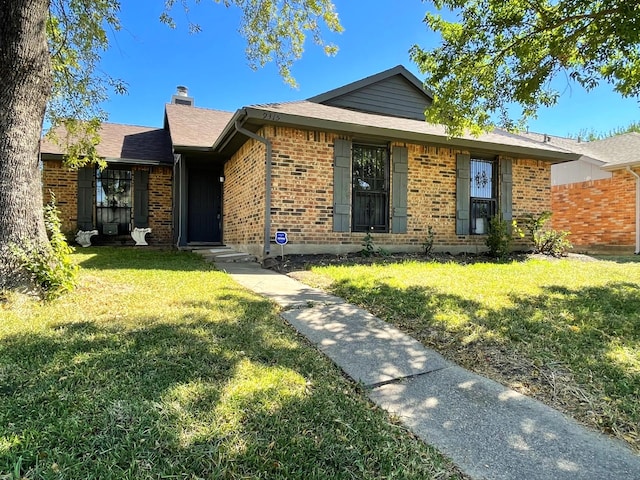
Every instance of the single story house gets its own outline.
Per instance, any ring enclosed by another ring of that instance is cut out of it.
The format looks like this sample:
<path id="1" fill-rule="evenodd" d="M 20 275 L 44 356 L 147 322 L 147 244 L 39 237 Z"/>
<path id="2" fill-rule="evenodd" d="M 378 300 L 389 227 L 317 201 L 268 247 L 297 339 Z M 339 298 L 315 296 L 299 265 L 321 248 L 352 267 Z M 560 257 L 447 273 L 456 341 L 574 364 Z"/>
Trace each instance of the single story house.
<path id="1" fill-rule="evenodd" d="M 574 152 L 580 155 L 579 159 L 565 163 L 553 165 L 551 171 L 552 189 L 552 228 L 571 232 L 570 240 L 578 251 L 601 252 L 640 253 L 640 133 L 632 132 L 594 141 L 584 142 L 579 140 L 540 134 L 524 134 L 529 138 Z"/>
<path id="2" fill-rule="evenodd" d="M 42 143 L 43 187 L 56 193 L 66 231 L 97 229 L 94 243 L 130 243 L 129 231 L 137 227 L 150 227 L 149 244 L 183 247 L 224 244 L 262 259 L 280 252 L 273 248 L 275 231 L 288 232 L 287 253 L 341 253 L 360 250 L 364 235 L 370 231 L 376 244 L 391 251 L 420 251 L 431 227 L 435 234 L 434 248 L 454 252 L 484 250 L 488 219 L 499 211 L 506 220 L 551 209 L 551 165 L 581 158 L 577 153 L 552 144 L 498 130 L 478 136 L 448 137 L 443 126 L 425 123 L 423 112 L 433 99 L 421 82 L 402 65 L 302 101 L 246 106 L 233 113 L 196 107 L 184 88 L 166 105 L 163 129 L 104 124 L 99 152 L 110 164 L 102 173 L 91 166 L 72 171 L 63 165 L 61 149 L 46 140 Z"/>

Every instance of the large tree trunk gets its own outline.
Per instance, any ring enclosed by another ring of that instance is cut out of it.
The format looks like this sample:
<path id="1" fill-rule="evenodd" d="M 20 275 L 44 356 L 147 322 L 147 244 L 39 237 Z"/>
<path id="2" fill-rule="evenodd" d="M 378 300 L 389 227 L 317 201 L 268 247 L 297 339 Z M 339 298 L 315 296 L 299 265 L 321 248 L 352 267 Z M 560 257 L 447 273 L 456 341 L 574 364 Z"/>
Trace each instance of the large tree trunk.
<path id="1" fill-rule="evenodd" d="M 43 207 L 40 169 L 39 164 L 39 144 L 46 105 L 50 95 L 51 81 L 50 63 L 46 32 L 49 0 L 0 0 L 0 289 L 15 287 L 24 282 L 25 277 L 10 250 L 10 245 L 29 246 L 42 246 L 47 240 L 43 217 Z"/>

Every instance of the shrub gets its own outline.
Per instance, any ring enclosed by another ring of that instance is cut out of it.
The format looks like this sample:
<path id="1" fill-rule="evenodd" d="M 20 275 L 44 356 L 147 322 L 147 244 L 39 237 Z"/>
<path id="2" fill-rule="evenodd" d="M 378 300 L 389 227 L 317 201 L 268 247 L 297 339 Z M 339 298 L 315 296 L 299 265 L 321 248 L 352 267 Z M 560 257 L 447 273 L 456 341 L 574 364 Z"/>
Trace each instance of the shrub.
<path id="1" fill-rule="evenodd" d="M 532 214 L 526 215 L 523 223 L 529 234 L 529 238 L 533 246 L 534 252 L 555 256 L 561 256 L 566 255 L 567 251 L 573 247 L 571 243 L 568 239 L 570 232 L 564 231 L 557 231 L 551 228 L 547 228 L 547 224 L 553 214 L 547 210 L 537 216 Z"/>
<path id="2" fill-rule="evenodd" d="M 45 299 L 51 299 L 65 292 L 74 290 L 76 283 L 78 268 L 71 260 L 70 255 L 74 249 L 69 246 L 64 235 L 61 231 L 61 222 L 59 218 L 59 211 L 55 203 L 55 196 L 51 192 L 51 200 L 44 208 L 44 220 L 49 239 L 49 244 L 37 246 L 27 244 L 22 246 L 13 246 L 12 251 L 22 263 L 23 267 L 30 273 L 33 282 L 40 290 Z"/>
<path id="3" fill-rule="evenodd" d="M 509 229 L 507 221 L 503 219 L 501 214 L 499 213 L 490 219 L 489 224 L 488 235 L 486 241 L 486 245 L 489 249 L 489 254 L 496 258 L 502 259 L 508 256 L 511 249 L 512 235 Z"/>
<path id="4" fill-rule="evenodd" d="M 375 255 L 375 245 L 371 234 L 372 233 L 368 232 L 363 239 L 363 243 L 362 244 L 363 248 L 360 252 L 361 256 L 366 257 L 370 257 Z"/>

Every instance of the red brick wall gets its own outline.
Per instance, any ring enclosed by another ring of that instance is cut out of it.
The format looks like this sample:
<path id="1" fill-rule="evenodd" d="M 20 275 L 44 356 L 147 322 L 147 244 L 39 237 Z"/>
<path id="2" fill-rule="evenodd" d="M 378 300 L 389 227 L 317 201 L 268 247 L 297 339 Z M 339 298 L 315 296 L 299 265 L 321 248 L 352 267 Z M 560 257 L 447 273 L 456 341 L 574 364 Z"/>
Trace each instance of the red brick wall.
<path id="1" fill-rule="evenodd" d="M 617 247 L 624 246 L 633 247 L 635 243 L 635 202 L 636 182 L 631 173 L 624 171 L 616 171 L 611 178 L 556 186 L 552 187 L 552 225 L 555 230 L 571 231 L 570 240 L 576 247 Z"/>
<path id="2" fill-rule="evenodd" d="M 281 127 L 267 127 L 260 133 L 271 140 L 273 152 L 272 169 L 272 216 L 271 239 L 277 230 L 287 230 L 290 244 L 285 248 L 289 253 L 318 251 L 335 252 L 360 250 L 364 233 L 334 232 L 332 215 L 333 195 L 333 143 L 338 134 Z M 455 232 L 456 168 L 456 149 L 401 143 L 393 143 L 408 148 L 409 157 L 408 174 L 408 225 L 406 234 L 377 233 L 373 235 L 376 244 L 390 249 L 405 250 L 419 250 L 426 239 L 429 225 L 435 229 L 435 246 L 442 250 L 485 250 L 485 236 L 457 236 Z M 225 167 L 225 219 L 224 242 L 231 245 L 246 245 L 257 241 L 261 246 L 263 233 L 257 226 L 262 225 L 264 178 L 260 173 L 264 162 L 264 149 L 251 140 Z M 515 217 L 528 213 L 539 213 L 550 208 L 550 164 L 531 160 L 515 159 L 513 165 L 513 212 Z M 279 248 L 272 248 L 274 254 L 279 254 Z"/>
<path id="3" fill-rule="evenodd" d="M 132 167 L 132 170 L 139 169 L 149 170 L 149 225 L 153 232 L 145 237 L 150 245 L 170 245 L 172 241 L 172 168 L 168 166 L 155 166 L 153 167 Z M 54 191 L 62 223 L 62 230 L 71 241 L 77 231 L 77 172 L 63 165 L 61 160 L 48 160 L 43 162 L 42 180 L 43 184 L 44 199 L 48 203 L 50 196 L 48 191 Z"/>

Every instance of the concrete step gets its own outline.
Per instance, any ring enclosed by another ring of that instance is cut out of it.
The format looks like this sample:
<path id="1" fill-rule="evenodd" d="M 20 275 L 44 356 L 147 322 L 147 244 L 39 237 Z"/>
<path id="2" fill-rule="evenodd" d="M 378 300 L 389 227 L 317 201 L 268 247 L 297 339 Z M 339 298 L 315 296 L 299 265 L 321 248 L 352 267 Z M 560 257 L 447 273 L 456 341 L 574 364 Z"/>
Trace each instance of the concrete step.
<path id="1" fill-rule="evenodd" d="M 193 252 L 202 256 L 208 261 L 222 263 L 251 262 L 256 262 L 257 260 L 255 256 L 245 253 L 236 251 L 228 247 L 217 247 L 213 248 L 192 249 Z"/>

